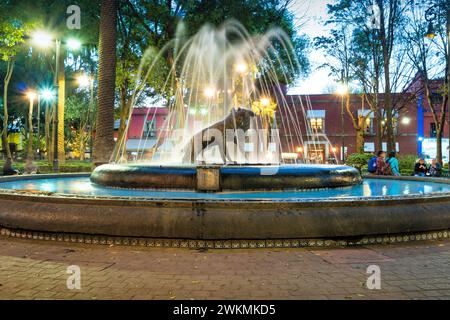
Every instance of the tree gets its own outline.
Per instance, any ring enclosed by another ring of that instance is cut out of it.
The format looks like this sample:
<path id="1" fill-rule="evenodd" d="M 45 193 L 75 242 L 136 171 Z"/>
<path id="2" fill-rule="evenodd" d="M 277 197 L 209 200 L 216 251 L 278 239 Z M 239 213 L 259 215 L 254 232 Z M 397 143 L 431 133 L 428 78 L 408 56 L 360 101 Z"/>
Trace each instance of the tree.
<path id="1" fill-rule="evenodd" d="M 355 110 L 351 107 L 350 88 L 347 87 L 351 80 L 357 79 L 354 68 L 352 64 L 355 60 L 354 56 L 358 53 L 354 51 L 353 41 L 351 31 L 345 26 L 343 26 L 338 29 L 331 30 L 331 35 L 327 37 L 319 37 L 315 38 L 315 43 L 316 47 L 323 49 L 330 58 L 333 58 L 333 61 L 322 65 L 321 67 L 328 67 L 332 76 L 339 79 L 342 85 L 344 85 L 348 88 L 342 93 L 342 97 L 345 101 L 345 109 L 352 122 L 353 127 L 356 133 L 356 149 L 358 153 L 362 153 L 364 149 L 364 126 L 371 113 L 360 113 L 356 109 L 357 115 L 354 114 Z M 362 106 L 364 106 L 365 95 L 361 94 Z"/>
<path id="2" fill-rule="evenodd" d="M 432 81 L 432 75 L 444 75 L 446 66 L 445 62 L 447 59 L 446 55 L 448 54 L 446 49 L 447 43 L 446 31 L 444 27 L 444 23 L 438 25 L 436 30 L 438 37 L 431 39 L 427 39 L 425 35 L 427 31 L 428 24 L 425 18 L 425 9 L 429 6 L 428 2 L 423 5 L 423 1 L 412 1 L 409 7 L 408 23 L 405 25 L 404 32 L 405 41 L 408 45 L 408 56 L 417 73 L 417 80 L 420 84 L 419 88 L 424 97 L 426 104 L 431 112 L 436 128 L 436 160 L 442 164 L 442 140 L 443 132 L 446 120 L 448 93 L 446 88 L 447 82 L 445 80 L 441 86 L 436 86 L 436 81 Z"/>
<path id="3" fill-rule="evenodd" d="M 99 60 L 98 83 L 98 105 L 94 146 L 93 165 L 96 166 L 109 161 L 114 148 L 114 113 L 115 91 L 116 63 L 117 18 L 118 4 L 118 0 L 101 0 L 100 23 L 99 46 Z"/>
<path id="4" fill-rule="evenodd" d="M 359 83 L 367 103 L 374 114 L 377 127 L 376 134 L 376 143 L 377 149 L 381 150 L 383 138 L 387 140 L 387 150 L 395 150 L 395 145 L 394 127 L 397 125 L 396 120 L 399 110 L 405 107 L 410 98 L 406 99 L 400 95 L 392 94 L 396 92 L 403 92 L 414 76 L 412 68 L 407 64 L 405 44 L 402 40 L 401 31 L 405 21 L 405 11 L 406 5 L 396 0 L 356 0 L 352 1 L 344 0 L 339 0 L 336 4 L 328 5 L 328 12 L 331 17 L 326 23 L 335 26 L 334 30 L 348 29 L 348 37 L 350 54 L 348 60 L 349 76 Z M 342 47 L 336 46 L 333 50 L 342 51 Z"/>
<path id="5" fill-rule="evenodd" d="M 3 102 L 4 115 L 3 116 L 3 126 L 2 141 L 6 151 L 7 158 L 12 160 L 12 156 L 8 141 L 8 89 L 14 69 L 16 56 L 19 50 L 21 45 L 24 41 L 24 37 L 26 30 L 26 28 L 20 21 L 8 19 L 6 20 L 0 21 L 0 59 L 6 63 L 6 74 L 4 79 Z"/>

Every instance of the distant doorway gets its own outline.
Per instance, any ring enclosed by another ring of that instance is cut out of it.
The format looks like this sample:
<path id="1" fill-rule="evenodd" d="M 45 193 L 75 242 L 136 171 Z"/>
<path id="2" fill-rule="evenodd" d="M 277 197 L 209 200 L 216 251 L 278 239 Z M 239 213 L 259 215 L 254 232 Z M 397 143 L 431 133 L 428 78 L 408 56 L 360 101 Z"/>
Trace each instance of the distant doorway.
<path id="1" fill-rule="evenodd" d="M 326 146 L 322 144 L 317 144 L 319 145 L 310 145 L 308 149 L 308 160 L 312 163 L 324 163 L 325 161 L 326 150 Z"/>

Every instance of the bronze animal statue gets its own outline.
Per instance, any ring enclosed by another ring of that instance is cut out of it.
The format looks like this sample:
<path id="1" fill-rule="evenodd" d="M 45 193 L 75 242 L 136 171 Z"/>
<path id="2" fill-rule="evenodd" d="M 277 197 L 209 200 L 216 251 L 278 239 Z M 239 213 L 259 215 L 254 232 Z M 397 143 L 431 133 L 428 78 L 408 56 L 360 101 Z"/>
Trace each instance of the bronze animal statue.
<path id="1" fill-rule="evenodd" d="M 250 110 L 242 108 L 235 109 L 233 108 L 229 115 L 223 119 L 204 129 L 199 132 L 192 137 L 184 149 L 183 163 L 189 163 L 196 162 L 196 158 L 207 148 L 216 145 L 218 146 L 223 162 L 233 162 L 228 153 L 225 149 L 226 143 L 225 144 L 227 130 L 237 130 L 242 129 L 245 133 L 250 127 L 250 122 L 253 117 L 255 117 L 255 113 Z M 243 143 L 238 145 L 236 135 L 234 135 L 233 143 L 239 146 L 242 153 Z M 216 139 L 215 133 L 220 133 L 222 139 Z"/>

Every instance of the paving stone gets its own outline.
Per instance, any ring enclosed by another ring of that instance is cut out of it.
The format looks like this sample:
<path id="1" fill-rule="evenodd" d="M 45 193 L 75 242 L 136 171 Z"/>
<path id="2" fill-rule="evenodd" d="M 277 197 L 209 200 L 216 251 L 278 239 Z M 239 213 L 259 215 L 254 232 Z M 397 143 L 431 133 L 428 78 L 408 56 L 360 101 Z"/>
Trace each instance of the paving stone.
<path id="1" fill-rule="evenodd" d="M 135 299 L 140 300 L 157 299 L 325 299 L 359 300 L 364 299 L 450 299 L 450 241 L 433 241 L 346 248 L 253 249 L 247 250 L 210 250 L 200 253 L 194 250 L 119 246 L 112 247 L 93 245 L 37 241 L 0 237 L 0 299 Z M 366 287 L 367 267 L 372 264 L 379 265 L 381 272 L 381 290 L 370 290 Z M 78 265 L 81 269 L 81 290 L 69 290 L 66 285 L 69 265 Z"/>

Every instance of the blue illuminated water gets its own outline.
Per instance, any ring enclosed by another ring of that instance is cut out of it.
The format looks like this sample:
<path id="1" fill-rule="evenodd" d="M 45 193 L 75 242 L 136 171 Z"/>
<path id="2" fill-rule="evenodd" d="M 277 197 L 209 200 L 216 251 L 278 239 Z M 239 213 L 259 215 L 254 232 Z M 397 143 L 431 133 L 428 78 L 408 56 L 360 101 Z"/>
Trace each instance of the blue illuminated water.
<path id="1" fill-rule="evenodd" d="M 364 179 L 363 183 L 355 186 L 335 189 L 330 189 L 303 191 L 262 191 L 240 192 L 235 191 L 215 193 L 203 193 L 192 191 L 173 191 L 118 189 L 109 188 L 96 185 L 91 183 L 88 177 L 73 177 L 69 178 L 39 179 L 30 179 L 5 182 L 0 182 L 0 189 L 8 189 L 41 191 L 64 194 L 95 196 L 144 197 L 148 198 L 165 199 L 201 199 L 258 200 L 282 199 L 289 200 L 330 199 L 390 196 L 402 196 L 406 195 L 450 192 L 450 184 L 429 182 L 399 180 L 377 179 Z"/>

